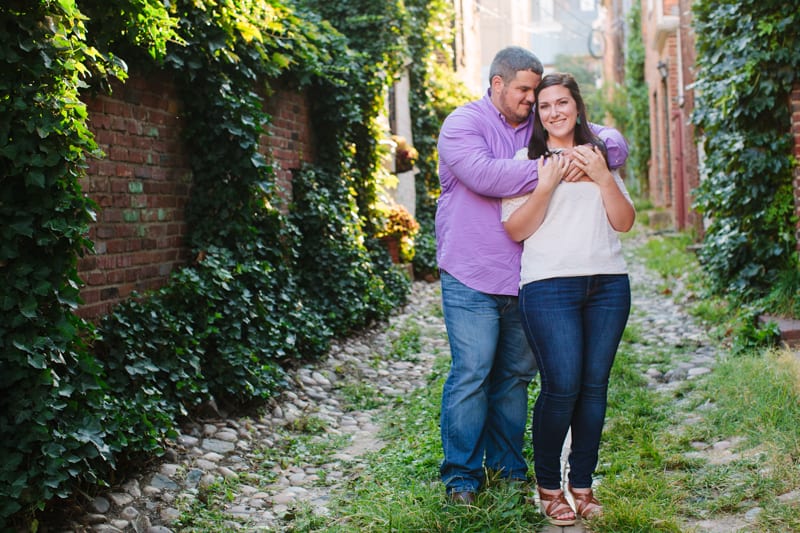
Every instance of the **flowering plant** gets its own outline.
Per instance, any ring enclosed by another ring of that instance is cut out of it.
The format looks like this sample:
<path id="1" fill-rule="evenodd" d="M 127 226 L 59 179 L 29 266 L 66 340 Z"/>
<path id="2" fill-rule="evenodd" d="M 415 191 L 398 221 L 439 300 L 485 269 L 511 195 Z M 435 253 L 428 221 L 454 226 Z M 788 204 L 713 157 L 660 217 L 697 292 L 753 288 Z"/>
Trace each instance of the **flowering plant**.
<path id="1" fill-rule="evenodd" d="M 410 262 L 414 255 L 414 237 L 420 229 L 419 223 L 415 219 L 408 211 L 405 207 L 399 204 L 394 204 L 383 210 L 381 214 L 383 218 L 383 223 L 379 230 L 376 232 L 375 236 L 387 242 L 387 245 L 397 248 L 397 257 L 392 258 L 397 262 Z M 393 246 L 390 241 L 394 241 Z"/>
<path id="2" fill-rule="evenodd" d="M 395 172 L 399 173 L 412 170 L 418 158 L 418 152 L 403 136 L 393 135 L 392 138 L 396 145 L 395 152 Z"/>
<path id="3" fill-rule="evenodd" d="M 383 225 L 375 235 L 380 238 L 390 236 L 399 237 L 407 236 L 412 237 L 419 231 L 419 224 L 403 205 L 397 204 L 392 206 L 383 213 L 385 220 Z"/>

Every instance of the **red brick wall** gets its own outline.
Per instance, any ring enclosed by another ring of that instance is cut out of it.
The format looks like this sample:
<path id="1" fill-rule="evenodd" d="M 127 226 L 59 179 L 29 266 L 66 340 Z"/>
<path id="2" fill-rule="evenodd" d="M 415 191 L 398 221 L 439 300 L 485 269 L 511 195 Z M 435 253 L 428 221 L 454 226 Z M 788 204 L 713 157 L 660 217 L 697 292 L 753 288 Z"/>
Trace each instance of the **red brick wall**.
<path id="1" fill-rule="evenodd" d="M 693 192 L 699 185 L 699 167 L 698 144 L 691 118 L 695 107 L 693 85 L 695 81 L 696 61 L 696 40 L 692 22 L 692 8 L 693 0 L 679 0 L 680 9 L 679 13 L 680 27 L 679 31 L 680 43 L 679 49 L 682 80 L 682 99 L 678 103 L 680 111 L 679 122 L 681 143 L 679 156 L 680 160 L 680 171 L 682 182 L 681 188 L 684 195 L 682 211 L 675 215 L 680 217 L 679 227 L 683 229 L 693 228 L 699 237 L 703 238 L 704 232 L 702 216 L 691 208 L 694 198 Z"/>
<path id="2" fill-rule="evenodd" d="M 203 148 L 185 145 L 182 138 L 181 105 L 174 81 L 165 73 L 142 76 L 132 75 L 124 84 L 116 83 L 110 96 L 90 96 L 85 99 L 89 112 L 89 125 L 100 147 L 105 153 L 105 158 L 92 161 L 82 185 L 85 191 L 99 206 L 96 223 L 91 226 L 89 236 L 94 243 L 95 253 L 79 260 L 78 271 L 85 285 L 81 292 L 84 303 L 77 312 L 81 317 L 94 318 L 107 314 L 115 304 L 125 299 L 134 291 L 142 292 L 162 286 L 173 270 L 185 264 L 190 257 L 185 242 L 187 230 L 184 213 L 191 189 L 191 175 L 187 155 L 189 150 Z M 308 111 L 304 94 L 280 88 L 269 99 L 267 106 L 273 116 L 274 126 L 262 142 L 266 154 L 271 152 L 279 165 L 278 180 L 289 198 L 291 193 L 291 170 L 299 167 L 302 161 L 310 161 L 313 154 Z"/>
<path id="3" fill-rule="evenodd" d="M 661 55 L 655 56 L 650 60 L 650 68 L 645 73 L 650 91 L 651 156 L 648 179 L 650 198 L 656 206 L 669 208 L 674 218 L 674 163 L 673 156 L 676 149 L 674 131 L 676 114 L 680 112 L 675 97 L 677 93 L 677 63 L 676 59 L 677 41 L 675 34 L 671 34 L 666 38 Z M 669 73 L 666 80 L 662 80 L 656 66 L 658 61 L 663 61 L 667 64 Z"/>
<path id="4" fill-rule="evenodd" d="M 790 95 L 791 121 L 791 129 L 794 140 L 794 145 L 793 154 L 796 160 L 800 162 L 800 82 L 795 82 L 793 89 Z M 796 164 L 793 173 L 793 179 L 795 203 L 795 210 L 798 220 L 796 231 L 796 249 L 800 251 L 800 164 Z"/>
<path id="5" fill-rule="evenodd" d="M 272 157 L 275 162 L 276 184 L 279 188 L 279 194 L 285 199 L 291 199 L 291 180 L 292 172 L 300 168 L 303 162 L 309 162 L 315 159 L 314 143 L 307 103 L 305 94 L 285 89 L 280 89 L 266 100 L 265 110 L 271 115 L 270 134 L 262 140 L 262 146 L 271 153 Z"/>

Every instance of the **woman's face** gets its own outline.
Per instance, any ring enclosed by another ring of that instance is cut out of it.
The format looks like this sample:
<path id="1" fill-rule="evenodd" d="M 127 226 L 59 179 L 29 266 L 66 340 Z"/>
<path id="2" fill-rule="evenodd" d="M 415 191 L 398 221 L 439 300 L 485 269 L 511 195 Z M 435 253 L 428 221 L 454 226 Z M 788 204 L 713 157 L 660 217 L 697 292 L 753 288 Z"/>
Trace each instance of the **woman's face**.
<path id="1" fill-rule="evenodd" d="M 568 88 L 561 85 L 555 85 L 542 89 L 539 93 L 536 105 L 542 124 L 550 138 L 562 139 L 566 138 L 571 139 L 573 135 L 578 115 L 577 105 Z"/>

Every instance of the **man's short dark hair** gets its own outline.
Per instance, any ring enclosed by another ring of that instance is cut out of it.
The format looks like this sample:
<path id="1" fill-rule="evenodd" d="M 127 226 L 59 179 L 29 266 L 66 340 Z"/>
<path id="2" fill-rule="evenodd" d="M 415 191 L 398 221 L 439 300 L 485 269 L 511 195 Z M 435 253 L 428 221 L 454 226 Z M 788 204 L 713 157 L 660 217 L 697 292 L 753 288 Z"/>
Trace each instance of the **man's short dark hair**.
<path id="1" fill-rule="evenodd" d="M 517 46 L 510 46 L 499 51 L 495 56 L 490 67 L 489 74 L 489 84 L 495 76 L 500 76 L 506 84 L 515 78 L 518 71 L 530 71 L 540 75 L 542 74 L 544 69 L 540 60 L 529 50 L 525 48 Z"/>

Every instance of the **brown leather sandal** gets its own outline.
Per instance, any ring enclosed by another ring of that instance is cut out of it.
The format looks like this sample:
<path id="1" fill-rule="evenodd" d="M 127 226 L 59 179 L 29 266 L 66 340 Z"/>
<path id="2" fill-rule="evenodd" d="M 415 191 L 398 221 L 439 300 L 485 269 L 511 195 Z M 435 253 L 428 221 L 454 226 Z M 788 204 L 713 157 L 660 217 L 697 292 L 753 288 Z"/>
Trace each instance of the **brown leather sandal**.
<path id="1" fill-rule="evenodd" d="M 552 525 L 559 526 L 569 526 L 575 524 L 576 520 L 575 513 L 569 503 L 566 499 L 563 490 L 553 494 L 543 493 L 541 489 L 537 487 L 539 498 L 539 504 L 541 511 Z M 572 513 L 573 518 L 569 519 L 559 518 L 557 517 Z"/>
<path id="2" fill-rule="evenodd" d="M 601 515 L 603 510 L 602 506 L 598 500 L 595 497 L 591 488 L 586 492 L 577 492 L 568 484 L 568 488 L 575 503 L 577 514 L 583 519 L 589 519 Z"/>

